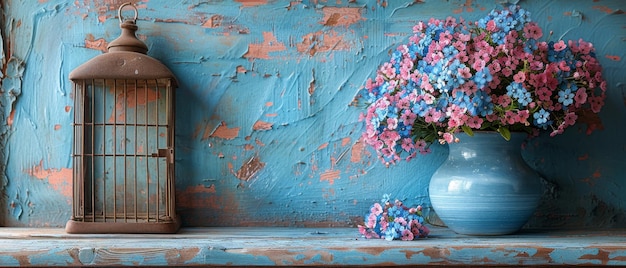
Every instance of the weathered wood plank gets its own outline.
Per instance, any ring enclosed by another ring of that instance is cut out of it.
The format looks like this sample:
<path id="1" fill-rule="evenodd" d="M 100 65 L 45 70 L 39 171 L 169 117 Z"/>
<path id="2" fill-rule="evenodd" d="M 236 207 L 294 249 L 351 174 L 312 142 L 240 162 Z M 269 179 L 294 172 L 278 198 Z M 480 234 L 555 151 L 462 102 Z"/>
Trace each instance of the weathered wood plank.
<path id="1" fill-rule="evenodd" d="M 542 264 L 559 265 L 602 264 L 607 265 L 626 265 L 626 230 L 618 229 L 587 231 L 527 231 L 510 236 L 476 237 L 458 235 L 446 229 L 434 228 L 432 237 L 416 241 L 400 241 L 368 240 L 361 238 L 355 228 L 186 228 L 173 235 L 104 234 L 92 235 L 73 235 L 64 233 L 63 229 L 29 228 L 0 228 L 0 266 L 128 265 L 234 265 L 239 266 L 262 265 L 396 265 L 419 264 L 526 265 Z"/>

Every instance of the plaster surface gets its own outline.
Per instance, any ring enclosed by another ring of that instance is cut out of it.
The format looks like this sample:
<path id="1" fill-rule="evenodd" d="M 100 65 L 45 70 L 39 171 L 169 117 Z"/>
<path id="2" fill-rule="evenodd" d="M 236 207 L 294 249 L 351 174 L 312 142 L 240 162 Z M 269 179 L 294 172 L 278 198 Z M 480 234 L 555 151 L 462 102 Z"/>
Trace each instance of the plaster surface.
<path id="1" fill-rule="evenodd" d="M 450 16 L 477 19 L 503 1 L 484 0 L 416 1 L 412 0 L 304 1 L 206 1 L 132 0 L 138 7 L 138 36 L 148 44 L 148 54 L 164 63 L 178 77 L 176 127 L 176 174 L 177 208 L 185 226 L 247 226 L 348 227 L 361 223 L 370 205 L 388 193 L 409 203 L 429 206 L 427 187 L 431 175 L 446 156 L 446 148 L 434 147 L 432 154 L 388 168 L 381 164 L 373 151 L 359 141 L 364 126 L 358 119 L 363 109 L 352 104 L 357 92 L 396 46 L 407 39 L 416 21 Z M 61 227 L 70 217 L 72 163 L 71 159 L 73 99 L 68 78 L 69 72 L 89 59 L 104 52 L 107 44 L 119 35 L 117 9 L 123 1 L 111 0 L 70 1 L 60 0 L 21 1 L 1 0 L 2 10 L 0 40 L 1 85 L 0 98 L 0 225 L 15 227 Z M 626 141 L 623 134 L 626 130 L 626 49 L 626 4 L 619 0 L 553 1 L 528 0 L 515 2 L 529 10 L 550 40 L 582 38 L 594 43 L 608 83 L 606 105 L 595 122 L 598 130 L 589 135 L 584 123 L 555 138 L 541 137 L 529 144 L 524 153 L 526 160 L 545 177 L 545 193 L 541 205 L 528 227 L 580 228 L 624 227 L 626 223 Z"/>

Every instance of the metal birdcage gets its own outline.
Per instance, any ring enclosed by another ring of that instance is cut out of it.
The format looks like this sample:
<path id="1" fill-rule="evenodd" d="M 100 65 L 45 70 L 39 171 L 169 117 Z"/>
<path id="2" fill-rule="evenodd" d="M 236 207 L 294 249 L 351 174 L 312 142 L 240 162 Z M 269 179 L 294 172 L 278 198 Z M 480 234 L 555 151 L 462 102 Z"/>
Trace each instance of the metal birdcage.
<path id="1" fill-rule="evenodd" d="M 71 72 L 68 78 L 72 81 L 74 102 L 73 191 L 72 217 L 66 225 L 66 233 L 175 233 L 181 225 L 175 211 L 174 134 L 174 91 L 177 79 L 165 65 L 147 55 L 147 46 L 135 37 L 137 10 L 130 2 L 120 6 L 118 12 L 122 34 L 108 45 L 108 52 L 91 59 Z M 135 14 L 133 19 L 122 19 L 122 9 L 127 6 L 133 7 Z"/>

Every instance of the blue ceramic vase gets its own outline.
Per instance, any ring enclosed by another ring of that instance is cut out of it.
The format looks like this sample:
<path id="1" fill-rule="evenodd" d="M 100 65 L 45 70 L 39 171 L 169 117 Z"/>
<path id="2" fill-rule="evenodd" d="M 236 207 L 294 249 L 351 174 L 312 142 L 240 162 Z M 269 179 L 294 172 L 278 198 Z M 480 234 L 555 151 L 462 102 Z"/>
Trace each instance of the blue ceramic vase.
<path id="1" fill-rule="evenodd" d="M 459 135 L 461 142 L 449 144 L 449 155 L 447 159 L 436 171 L 430 180 L 429 193 L 432 205 L 436 213 L 447 226 L 457 233 L 468 235 L 497 235 L 510 234 L 519 230 L 530 218 L 538 205 L 542 192 L 540 178 L 537 173 L 526 164 L 521 155 L 521 146 L 526 136 L 526 133 L 512 133 L 512 138 L 508 142 L 496 132 L 475 132 L 473 138 L 463 133 Z"/>

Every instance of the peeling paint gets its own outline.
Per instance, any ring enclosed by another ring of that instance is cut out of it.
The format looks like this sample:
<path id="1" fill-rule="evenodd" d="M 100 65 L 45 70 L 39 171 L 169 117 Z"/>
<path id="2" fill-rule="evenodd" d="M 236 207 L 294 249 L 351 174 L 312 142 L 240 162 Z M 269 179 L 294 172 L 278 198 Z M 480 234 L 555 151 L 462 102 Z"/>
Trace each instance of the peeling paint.
<path id="1" fill-rule="evenodd" d="M 186 192 L 189 193 L 193 194 L 202 193 L 209 193 L 213 194 L 216 193 L 216 188 L 214 184 L 212 184 L 209 186 L 201 185 L 191 186 L 187 188 Z"/>
<path id="2" fill-rule="evenodd" d="M 88 48 L 98 50 L 103 52 L 107 52 L 108 42 L 104 39 L 103 38 L 95 39 L 93 35 L 89 34 L 85 40 L 85 47 Z"/>
<path id="3" fill-rule="evenodd" d="M 203 27 L 210 28 L 216 28 L 222 26 L 223 16 L 219 15 L 215 14 L 217 15 L 213 15 L 206 20 L 202 25 Z"/>
<path id="4" fill-rule="evenodd" d="M 360 141 L 358 141 L 352 146 L 351 155 L 350 161 L 353 163 L 357 163 L 361 161 L 362 160 L 362 156 L 365 148 L 365 144 L 363 143 L 361 139 L 358 140 Z"/>
<path id="5" fill-rule="evenodd" d="M 52 187 L 56 191 L 60 194 L 66 197 L 67 202 L 71 204 L 72 190 L 72 169 L 67 168 L 55 169 L 54 168 L 48 169 L 43 169 L 43 160 L 41 160 L 39 164 L 26 171 L 27 174 L 41 180 L 47 179 L 47 181 Z"/>
<path id="6" fill-rule="evenodd" d="M 595 5 L 597 6 L 593 6 L 592 8 L 608 14 L 612 14 L 613 12 L 614 11 L 610 8 L 606 6 L 605 6 Z"/>
<path id="7" fill-rule="evenodd" d="M 273 125 L 273 123 L 263 121 L 259 120 L 258 121 L 257 120 L 253 126 L 253 130 L 271 130 Z"/>
<path id="8" fill-rule="evenodd" d="M 611 60 L 616 61 L 620 61 L 621 59 L 621 57 L 616 55 L 606 55 L 605 57 Z"/>
<path id="9" fill-rule="evenodd" d="M 259 171 L 265 167 L 265 163 L 261 162 L 259 158 L 257 157 L 252 157 L 243 165 L 240 168 L 236 173 L 235 176 L 239 179 L 243 181 L 248 181 L 254 177 Z"/>
<path id="10" fill-rule="evenodd" d="M 350 50 L 351 46 L 349 43 L 344 41 L 344 36 L 340 35 L 335 31 L 331 30 L 327 32 L 318 31 L 320 32 L 310 33 L 302 37 L 302 41 L 296 45 L 298 52 L 312 56 L 320 52 L 338 51 L 345 50 Z"/>
<path id="11" fill-rule="evenodd" d="M 345 137 L 343 138 L 342 138 L 341 142 L 341 146 L 347 146 L 349 143 L 350 145 L 351 139 L 350 137 Z"/>
<path id="12" fill-rule="evenodd" d="M 365 20 L 361 15 L 361 8 L 347 7 L 323 7 L 322 9 L 324 16 L 320 22 L 322 24 L 325 26 L 342 26 L 346 27 L 359 22 L 360 21 Z"/>
<path id="13" fill-rule="evenodd" d="M 286 50 L 286 46 L 282 43 L 278 41 L 272 32 L 263 32 L 263 43 L 254 43 L 248 45 L 248 51 L 244 55 L 245 58 L 254 59 L 270 59 L 269 53 L 272 52 L 282 51 Z"/>
<path id="14" fill-rule="evenodd" d="M 9 127 L 13 125 L 15 114 L 15 110 L 11 110 L 9 115 L 6 120 L 7 127 L 8 125 Z"/>
<path id="15" fill-rule="evenodd" d="M 264 5 L 267 4 L 267 0 L 234 0 L 237 2 L 241 3 L 243 7 L 252 7 L 260 5 Z"/>
<path id="16" fill-rule="evenodd" d="M 239 131 L 240 128 L 236 127 L 237 128 L 228 128 L 227 124 L 223 122 L 222 123 L 222 124 L 215 129 L 210 135 L 210 137 L 215 137 L 225 139 L 233 139 L 237 137 L 238 137 Z"/>
<path id="17" fill-rule="evenodd" d="M 458 14 L 463 13 L 464 9 L 467 12 L 472 12 L 474 11 L 472 6 L 473 2 L 472 0 L 466 0 L 464 4 L 462 4 L 460 8 L 456 9 L 453 10 L 453 13 Z"/>
<path id="18" fill-rule="evenodd" d="M 327 170 L 320 175 L 320 182 L 326 181 L 331 185 L 333 185 L 336 179 L 340 179 L 341 175 L 341 171 L 339 170 Z"/>

